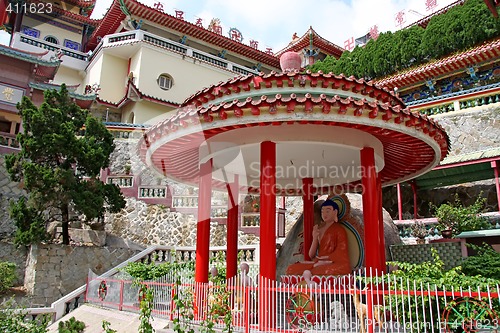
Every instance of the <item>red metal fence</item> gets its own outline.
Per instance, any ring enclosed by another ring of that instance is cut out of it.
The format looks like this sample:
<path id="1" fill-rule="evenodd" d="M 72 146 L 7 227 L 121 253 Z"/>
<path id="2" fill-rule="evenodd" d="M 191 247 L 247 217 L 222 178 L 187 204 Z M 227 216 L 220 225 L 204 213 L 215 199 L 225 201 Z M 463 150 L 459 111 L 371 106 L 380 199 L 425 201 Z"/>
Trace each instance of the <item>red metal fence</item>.
<path id="1" fill-rule="evenodd" d="M 262 279 L 234 278 L 221 285 L 193 283 L 192 279 L 168 276 L 156 281 L 143 282 L 153 293 L 153 315 L 174 321 L 186 328 L 200 326 L 243 332 L 392 332 L 494 332 L 498 330 L 497 312 L 500 306 L 498 285 L 485 285 L 475 289 L 459 290 L 442 285 L 420 284 L 389 275 L 382 276 L 374 281 L 366 280 L 364 271 L 349 276 L 321 278 L 316 277 L 307 283 L 300 277 L 285 277 L 279 282 Z M 112 279 L 95 279 L 88 282 L 86 297 L 87 302 L 126 311 L 139 311 L 141 297 L 138 286 L 131 281 Z"/>

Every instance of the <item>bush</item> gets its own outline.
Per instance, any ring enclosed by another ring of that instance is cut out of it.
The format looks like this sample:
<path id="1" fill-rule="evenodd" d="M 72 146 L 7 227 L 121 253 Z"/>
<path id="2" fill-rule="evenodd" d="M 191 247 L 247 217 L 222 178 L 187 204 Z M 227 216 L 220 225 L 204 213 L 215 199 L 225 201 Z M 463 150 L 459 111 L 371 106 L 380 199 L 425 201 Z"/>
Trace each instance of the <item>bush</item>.
<path id="1" fill-rule="evenodd" d="M 69 320 L 65 321 L 59 322 L 58 331 L 58 333 L 83 333 L 85 329 L 85 323 L 81 321 L 75 319 L 75 317 L 71 317 Z"/>
<path id="2" fill-rule="evenodd" d="M 442 204 L 438 207 L 430 204 L 431 208 L 435 211 L 436 218 L 438 219 L 438 223 L 437 227 L 440 231 L 449 229 L 453 231 L 453 237 L 465 231 L 470 231 L 487 229 L 491 229 L 491 224 L 485 217 L 480 215 L 486 203 L 486 199 L 479 195 L 474 204 L 467 207 L 464 206 L 459 199 L 458 194 L 455 194 L 454 202 L 450 202 Z"/>
<path id="3" fill-rule="evenodd" d="M 7 302 L 0 304 L 0 332 L 5 333 L 46 333 L 50 318 L 48 315 L 40 315 L 34 320 L 30 320 L 31 316 L 27 316 L 26 312 L 14 310 L 19 307 L 11 300 L 7 301 Z"/>
<path id="4" fill-rule="evenodd" d="M 470 276 L 482 276 L 500 280 L 500 253 L 496 252 L 492 247 L 484 243 L 482 247 L 471 244 L 467 244 L 477 252 L 477 255 L 467 257 L 462 264 L 462 271 L 465 275 Z"/>
<path id="5" fill-rule="evenodd" d="M 0 293 L 3 292 L 9 288 L 13 286 L 13 284 L 16 279 L 16 274 L 15 272 L 16 266 L 14 263 L 8 262 L 0 262 Z"/>

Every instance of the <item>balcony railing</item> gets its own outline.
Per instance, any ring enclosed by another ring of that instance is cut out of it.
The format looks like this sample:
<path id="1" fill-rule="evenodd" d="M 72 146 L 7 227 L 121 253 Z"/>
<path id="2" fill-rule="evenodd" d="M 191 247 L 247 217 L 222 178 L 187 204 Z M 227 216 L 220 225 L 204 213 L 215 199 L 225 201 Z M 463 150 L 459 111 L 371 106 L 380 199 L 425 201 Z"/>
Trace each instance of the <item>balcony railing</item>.
<path id="1" fill-rule="evenodd" d="M 492 84 L 478 87 L 449 94 L 437 96 L 424 100 L 416 102 L 412 102 L 407 104 L 412 110 L 418 110 L 421 114 L 430 115 L 435 115 L 455 111 L 464 110 L 470 108 L 498 103 L 500 102 L 500 82 Z"/>
<path id="2" fill-rule="evenodd" d="M 107 183 L 110 184 L 114 184 L 122 188 L 131 187 L 133 186 L 133 176 L 109 176 L 107 179 Z"/>
<path id="3" fill-rule="evenodd" d="M 55 52 L 59 50 L 65 55 L 79 60 L 87 61 L 89 56 L 88 54 L 65 47 L 47 42 L 40 39 L 25 35 L 21 35 L 19 40 L 23 43 Z"/>
<path id="4" fill-rule="evenodd" d="M 15 135 L 3 132 L 0 132 L 0 146 L 3 146 L 11 148 L 19 149 L 19 147 L 20 147 Z"/>
<path id="5" fill-rule="evenodd" d="M 236 64 L 219 57 L 199 50 L 193 49 L 183 44 L 140 30 L 134 30 L 111 35 L 104 37 L 101 44 L 97 47 L 96 52 L 102 47 L 104 47 L 119 44 L 126 44 L 132 42 L 146 42 L 158 47 L 164 48 L 175 52 L 201 61 L 236 73 L 245 75 L 252 74 L 257 74 L 258 72 L 249 68 L 245 68 L 241 65 Z"/>

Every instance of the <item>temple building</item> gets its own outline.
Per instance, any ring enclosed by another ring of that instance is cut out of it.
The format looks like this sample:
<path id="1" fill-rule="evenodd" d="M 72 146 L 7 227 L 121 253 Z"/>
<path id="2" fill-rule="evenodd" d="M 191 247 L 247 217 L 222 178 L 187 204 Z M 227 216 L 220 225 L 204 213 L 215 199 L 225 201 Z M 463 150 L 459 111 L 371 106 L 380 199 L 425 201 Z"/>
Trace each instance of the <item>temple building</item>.
<path id="1" fill-rule="evenodd" d="M 11 33 L 10 46 L 0 46 L 0 135 L 2 146 L 16 148 L 15 136 L 23 127 L 15 106 L 22 96 L 30 96 L 36 104 L 42 101 L 44 90 L 66 84 L 74 101 L 105 121 L 109 129 L 118 137 L 126 137 L 131 130 L 148 126 L 163 118 L 170 118 L 183 103 L 196 92 L 235 77 L 262 73 L 267 74 L 280 71 L 280 56 L 290 51 L 300 53 L 302 68 L 328 56 L 339 58 L 346 50 L 323 38 L 311 27 L 302 34 L 295 33 L 289 44 L 282 50 L 262 49 L 255 40 L 243 39 L 243 33 L 234 28 L 223 32 L 219 20 L 188 22 L 181 11 L 175 11 L 174 15 L 165 12 L 159 2 L 151 7 L 134 0 L 114 0 L 104 17 L 98 20 L 89 18 L 97 0 L 66 0 L 58 2 L 30 0 L 26 4 L 34 4 L 38 8 L 36 12 L 12 10 L 9 0 L 0 0 L 0 18 L 4 29 Z M 388 89 L 398 95 L 410 109 L 431 117 L 450 112 L 459 112 L 471 107 L 500 103 L 500 38 L 471 49 L 373 81 L 379 87 Z M 464 181 L 463 177 L 447 178 L 442 172 L 437 179 L 424 175 L 415 180 L 421 188 Z M 481 174 L 482 179 L 498 178 L 498 152 L 489 152 L 482 163 L 495 163 Z M 494 15 L 499 2 L 484 1 Z M 430 20 L 430 16 L 415 23 L 424 28 Z M 441 14 L 453 6 L 461 5 L 464 1 L 458 1 L 435 14 Z M 139 184 L 134 183 L 132 191 L 136 197 Z M 168 206 L 174 205 L 175 198 L 169 198 Z M 468 173 L 476 173 L 477 169 L 470 169 Z"/>

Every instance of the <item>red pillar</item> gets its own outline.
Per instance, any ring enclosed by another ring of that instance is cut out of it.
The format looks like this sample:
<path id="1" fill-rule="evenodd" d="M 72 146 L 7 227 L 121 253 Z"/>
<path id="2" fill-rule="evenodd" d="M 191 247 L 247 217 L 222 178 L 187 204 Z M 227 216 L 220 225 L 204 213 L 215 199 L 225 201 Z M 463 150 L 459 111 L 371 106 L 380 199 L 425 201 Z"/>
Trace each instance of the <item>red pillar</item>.
<path id="1" fill-rule="evenodd" d="M 500 211 L 500 190 L 499 171 L 500 165 L 499 165 L 498 161 L 493 161 L 492 160 L 491 165 L 494 170 L 495 181 L 497 197 L 498 209 L 499 213 Z"/>
<path id="2" fill-rule="evenodd" d="M 379 236 L 379 220 L 377 190 L 377 178 L 375 164 L 374 149 L 370 147 L 366 147 L 361 150 L 360 155 L 362 174 L 363 198 L 362 196 L 363 208 L 363 213 L 365 233 L 365 244 L 366 266 L 369 272 L 370 267 L 374 271 L 379 268 L 380 259 L 379 246 L 380 241 Z"/>
<path id="3" fill-rule="evenodd" d="M 402 220 L 402 213 L 403 215 L 402 208 L 402 201 L 401 184 L 399 183 L 395 186 L 397 186 L 397 191 L 398 209 L 398 216 L 399 220 Z"/>
<path id="4" fill-rule="evenodd" d="M 417 185 L 415 181 L 413 180 L 410 182 L 413 194 L 414 215 L 414 219 L 418 219 L 418 203 L 417 198 L 418 200 L 417 193 Z"/>
<path id="5" fill-rule="evenodd" d="M 237 264 L 238 242 L 238 220 L 239 186 L 238 176 L 236 175 L 233 183 L 227 184 L 228 196 L 227 230 L 227 241 L 226 264 L 226 278 L 228 279 L 233 277 L 237 275 Z"/>
<path id="6" fill-rule="evenodd" d="M 313 178 L 304 178 L 302 181 L 303 207 L 303 236 L 304 242 L 303 246 L 304 252 L 304 260 L 307 261 L 311 260 L 309 256 L 309 250 L 311 246 L 312 240 L 312 233 L 314 221 L 314 208 L 312 188 L 313 184 Z"/>
<path id="7" fill-rule="evenodd" d="M 208 283 L 209 263 L 210 229 L 211 197 L 212 171 L 212 160 L 210 160 L 200 165 L 199 191 L 198 196 L 198 217 L 197 228 L 196 251 L 195 278 L 195 282 Z"/>
<path id="8" fill-rule="evenodd" d="M 276 211 L 276 145 L 274 142 L 266 141 L 261 143 L 260 150 L 260 217 L 260 266 L 259 297 L 260 302 L 259 311 L 259 329 L 265 331 L 273 327 L 275 322 L 275 304 L 274 289 L 276 274 L 276 229 L 275 225 Z"/>
<path id="9" fill-rule="evenodd" d="M 377 174 L 377 189 L 379 201 L 378 199 L 378 205 L 377 209 L 379 213 L 379 259 L 380 261 L 379 268 L 381 272 L 385 272 L 386 264 L 386 259 L 385 236 L 384 228 L 383 211 L 383 203 L 382 190 L 380 174 Z"/>

